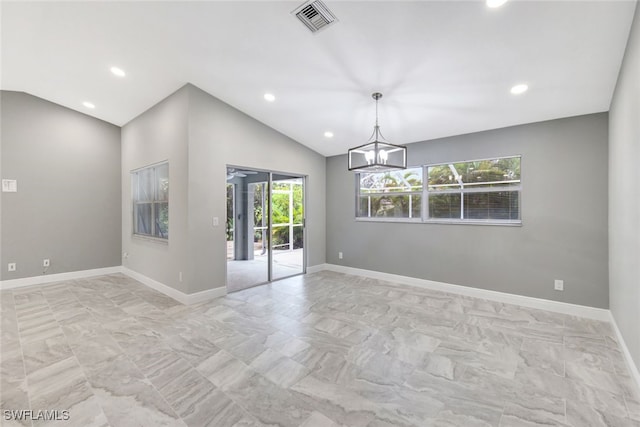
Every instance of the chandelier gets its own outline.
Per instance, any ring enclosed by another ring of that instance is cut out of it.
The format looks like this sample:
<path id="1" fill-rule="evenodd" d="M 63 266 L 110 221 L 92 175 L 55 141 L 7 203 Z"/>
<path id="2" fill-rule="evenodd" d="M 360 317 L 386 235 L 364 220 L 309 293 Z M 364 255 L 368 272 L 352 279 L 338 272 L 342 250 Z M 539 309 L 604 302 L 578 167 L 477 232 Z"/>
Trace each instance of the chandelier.
<path id="1" fill-rule="evenodd" d="M 376 119 L 373 133 L 368 143 L 348 150 L 348 169 L 358 171 L 378 171 L 390 169 L 406 169 L 407 157 L 407 148 L 403 146 L 391 144 L 385 141 L 380 131 L 380 127 L 378 123 L 378 101 L 383 95 L 376 91 L 372 96 L 376 103 Z"/>

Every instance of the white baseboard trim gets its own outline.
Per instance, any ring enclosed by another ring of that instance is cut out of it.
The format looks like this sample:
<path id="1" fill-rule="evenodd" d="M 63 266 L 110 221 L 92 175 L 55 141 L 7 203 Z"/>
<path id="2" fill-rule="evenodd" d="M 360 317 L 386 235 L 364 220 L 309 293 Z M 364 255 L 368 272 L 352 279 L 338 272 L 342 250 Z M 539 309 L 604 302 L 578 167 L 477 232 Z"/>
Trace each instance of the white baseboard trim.
<path id="1" fill-rule="evenodd" d="M 609 310 L 549 300 L 470 287 L 387 273 L 332 264 L 322 264 L 322 270 L 326 270 L 355 275 L 433 290 L 462 295 L 510 304 L 560 313 L 609 322 L 611 318 Z"/>
<path id="2" fill-rule="evenodd" d="M 610 310 L 542 299 L 451 284 L 368 270 L 332 264 L 321 264 L 308 269 L 309 273 L 325 270 L 382 280 L 427 289 L 468 296 L 505 303 L 582 317 L 611 323 L 622 350 L 630 372 L 636 384 L 640 389 L 640 373 L 630 353 L 613 315 Z"/>
<path id="3" fill-rule="evenodd" d="M 307 267 L 306 272 L 308 274 L 316 273 L 324 270 L 328 270 L 328 265 L 330 264 L 317 264 L 319 265 L 309 266 Z"/>
<path id="4" fill-rule="evenodd" d="M 208 301 L 217 298 L 222 297 L 227 295 L 227 291 L 226 286 L 202 291 L 192 294 L 186 294 L 186 305 L 190 305 Z"/>
<path id="5" fill-rule="evenodd" d="M 172 298 L 186 305 L 194 304 L 217 298 L 226 295 L 227 293 L 226 287 L 222 287 L 203 291 L 192 294 L 186 294 L 178 290 L 164 284 L 126 267 L 120 267 L 120 272 L 138 281 L 147 286 Z"/>
<path id="6" fill-rule="evenodd" d="M 613 315 L 609 310 L 572 304 L 500 292 L 469 287 L 375 271 L 331 264 L 320 264 L 306 268 L 308 274 L 315 273 L 325 270 L 382 280 L 427 289 L 474 297 L 489 300 L 593 319 L 611 323 L 626 360 L 630 373 L 640 389 L 640 373 L 630 353 Z M 0 281 L 0 290 L 5 290 L 91 277 L 120 273 L 124 274 L 155 290 L 160 292 L 186 305 L 195 304 L 227 295 L 226 287 L 211 289 L 191 294 L 184 293 L 135 271 L 123 266 L 110 267 Z"/>
<path id="7" fill-rule="evenodd" d="M 70 280 L 92 277 L 117 273 L 121 272 L 121 266 L 110 267 L 77 271 L 29 277 L 17 279 L 13 279 L 0 281 L 0 290 L 14 289 L 31 286 Z"/>
<path id="8" fill-rule="evenodd" d="M 623 352 L 629 370 L 631 375 L 635 381 L 640 390 L 640 373 L 633 359 L 615 319 L 614 314 L 610 312 L 610 321 L 616 335 L 618 341 Z"/>
<path id="9" fill-rule="evenodd" d="M 186 305 L 195 304 L 226 295 L 227 293 L 226 287 L 217 288 L 203 291 L 192 294 L 186 294 L 173 288 L 123 266 L 115 266 L 111 267 L 62 273 L 0 281 L 0 290 L 14 289 L 38 285 L 51 284 L 63 281 L 93 277 L 112 274 L 121 273 L 133 278 L 147 286 L 164 294 Z"/>

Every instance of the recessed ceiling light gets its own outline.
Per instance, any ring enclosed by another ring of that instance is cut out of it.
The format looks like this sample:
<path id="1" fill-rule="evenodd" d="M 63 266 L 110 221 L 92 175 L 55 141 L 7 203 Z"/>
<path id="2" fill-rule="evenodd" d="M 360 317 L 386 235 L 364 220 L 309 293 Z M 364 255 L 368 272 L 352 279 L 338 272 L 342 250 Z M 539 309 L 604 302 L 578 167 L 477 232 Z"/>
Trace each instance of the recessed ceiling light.
<path id="1" fill-rule="evenodd" d="M 95 108 L 95 105 L 93 103 L 86 101 L 84 102 L 83 103 L 83 104 L 86 108 L 93 109 Z"/>
<path id="2" fill-rule="evenodd" d="M 123 70 L 119 68 L 114 66 L 115 67 L 111 67 L 110 70 L 113 74 L 119 77 L 123 77 L 127 74 Z"/>
<path id="3" fill-rule="evenodd" d="M 487 7 L 492 8 L 497 8 L 505 4 L 508 0 L 486 0 L 486 3 Z"/>
<path id="4" fill-rule="evenodd" d="M 330 131 L 326 131 L 324 134 L 325 137 L 328 138 L 332 138 L 334 136 L 333 132 Z"/>
<path id="5" fill-rule="evenodd" d="M 274 102 L 276 98 L 275 97 L 273 94 L 269 93 L 265 93 L 264 95 L 264 99 L 269 102 Z"/>
<path id="6" fill-rule="evenodd" d="M 521 94 L 527 91 L 528 89 L 528 85 L 526 84 L 518 84 L 514 86 L 513 86 L 510 91 L 512 94 L 517 95 Z"/>

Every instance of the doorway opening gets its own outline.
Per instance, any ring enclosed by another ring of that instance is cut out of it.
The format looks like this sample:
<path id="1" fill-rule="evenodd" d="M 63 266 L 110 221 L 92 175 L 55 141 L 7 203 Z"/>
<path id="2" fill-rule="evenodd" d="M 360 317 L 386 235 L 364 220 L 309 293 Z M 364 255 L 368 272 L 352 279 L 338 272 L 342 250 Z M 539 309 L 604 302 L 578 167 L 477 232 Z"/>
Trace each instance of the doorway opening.
<path id="1" fill-rule="evenodd" d="M 305 180 L 303 176 L 247 168 L 227 167 L 227 218 L 226 222 L 227 256 L 227 290 L 231 292 L 251 287 L 287 277 L 305 273 L 305 223 L 304 219 L 305 197 L 304 190 Z"/>

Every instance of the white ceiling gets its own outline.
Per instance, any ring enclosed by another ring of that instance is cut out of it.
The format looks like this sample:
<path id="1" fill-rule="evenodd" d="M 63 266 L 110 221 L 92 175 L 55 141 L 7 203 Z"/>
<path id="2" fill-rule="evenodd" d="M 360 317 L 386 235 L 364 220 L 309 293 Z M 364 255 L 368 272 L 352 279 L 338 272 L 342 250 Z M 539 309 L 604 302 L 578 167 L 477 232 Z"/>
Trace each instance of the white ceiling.
<path id="1" fill-rule="evenodd" d="M 632 21 L 636 1 L 511 1 L 499 9 L 488 9 L 483 1 L 324 1 L 340 22 L 314 35 L 290 13 L 303 1 L 219 2 L 2 2 L 2 89 L 24 91 L 118 125 L 126 123 L 168 95 L 189 82 L 324 155 L 344 154 L 348 147 L 365 143 L 372 132 L 375 112 L 371 93 L 378 90 L 385 95 L 380 102 L 380 126 L 388 141 L 401 144 L 531 122 L 608 110 Z M 528 82 L 530 90 L 520 97 L 509 94 L 511 85 Z M 126 78 L 116 78 L 108 69 L 115 64 L 128 72 Z M 269 91 L 277 96 L 276 102 L 267 104 L 262 95 Z M 95 103 L 95 111 L 84 108 L 83 101 Z M 328 129 L 336 135 L 331 140 L 322 136 Z"/>

